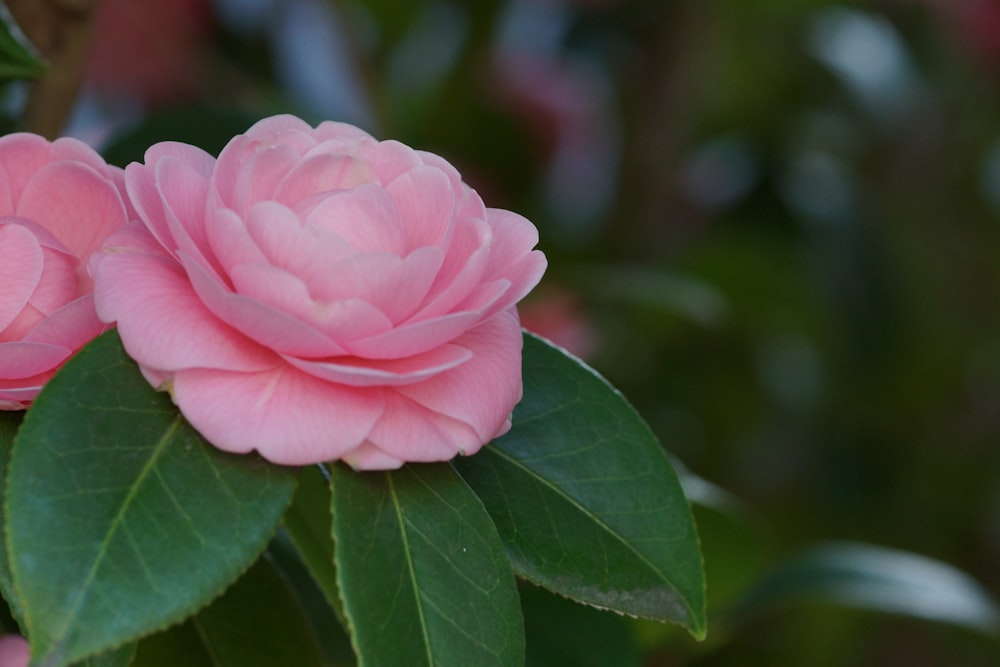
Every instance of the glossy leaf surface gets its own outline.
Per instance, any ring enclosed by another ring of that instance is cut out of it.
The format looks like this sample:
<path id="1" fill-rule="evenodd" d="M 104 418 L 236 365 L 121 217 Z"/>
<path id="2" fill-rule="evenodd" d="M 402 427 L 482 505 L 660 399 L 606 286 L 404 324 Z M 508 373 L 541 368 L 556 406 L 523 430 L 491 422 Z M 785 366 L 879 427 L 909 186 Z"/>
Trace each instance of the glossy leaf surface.
<path id="1" fill-rule="evenodd" d="M 13 573 L 37 662 L 46 667 L 58 667 L 94 655 L 179 621 L 215 597 L 256 559 L 273 533 L 295 490 L 294 471 L 266 463 L 258 457 L 228 455 L 207 444 L 181 417 L 166 395 L 152 390 L 122 348 L 115 332 L 108 332 L 83 349 L 43 388 L 18 433 L 10 466 L 7 504 L 8 542 Z"/>
<path id="2" fill-rule="evenodd" d="M 580 602 L 632 615 L 680 623 L 698 637 L 705 635 L 705 607 L 703 567 L 691 511 L 675 472 L 648 426 L 618 392 L 586 365 L 538 338 L 526 334 L 523 362 L 524 398 L 514 411 L 512 430 L 479 453 L 454 464 L 483 501 L 496 524 L 516 574 Z"/>
<path id="3" fill-rule="evenodd" d="M 361 666 L 460 667 L 518 666 L 524 664 L 523 622 L 515 582 L 494 527 L 481 503 L 448 463 L 412 465 L 387 473 L 358 473 L 339 463 L 332 468 L 333 522 L 339 586 Z"/>

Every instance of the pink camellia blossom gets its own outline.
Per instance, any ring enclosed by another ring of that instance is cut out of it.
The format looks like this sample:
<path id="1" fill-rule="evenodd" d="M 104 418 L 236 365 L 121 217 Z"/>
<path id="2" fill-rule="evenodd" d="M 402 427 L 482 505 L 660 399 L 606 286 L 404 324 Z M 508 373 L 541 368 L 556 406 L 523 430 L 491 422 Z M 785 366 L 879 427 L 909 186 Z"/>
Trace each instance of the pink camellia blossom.
<path id="1" fill-rule="evenodd" d="M 257 451 L 275 463 L 302 464 L 341 459 L 360 469 L 390 469 L 409 461 L 435 461 L 472 453 L 510 427 L 510 412 L 521 396 L 521 332 L 515 304 L 538 282 L 546 266 L 534 225 L 515 213 L 488 208 L 445 159 L 390 141 L 380 142 L 353 126 L 325 121 L 315 129 L 291 115 L 267 118 L 231 141 L 216 160 L 199 149 L 179 143 L 161 143 L 148 149 L 144 162 L 126 168 L 127 191 L 140 217 L 110 238 L 94 262 L 97 312 L 105 322 L 116 322 L 124 345 L 152 385 L 168 391 L 191 424 L 219 449 L 235 452 Z"/>
<path id="2" fill-rule="evenodd" d="M 22 637 L 18 635 L 5 635 L 0 638 L 0 667 L 27 667 L 30 661 L 29 643 Z"/>
<path id="3" fill-rule="evenodd" d="M 66 359 L 105 328 L 96 315 L 92 298 L 93 283 L 87 271 L 88 257 L 101 247 L 106 237 L 127 222 L 127 210 L 121 190 L 123 175 L 120 169 L 109 167 L 92 149 L 77 140 L 65 138 L 51 143 L 33 134 L 13 134 L 0 138 L 0 410 L 25 409 Z"/>

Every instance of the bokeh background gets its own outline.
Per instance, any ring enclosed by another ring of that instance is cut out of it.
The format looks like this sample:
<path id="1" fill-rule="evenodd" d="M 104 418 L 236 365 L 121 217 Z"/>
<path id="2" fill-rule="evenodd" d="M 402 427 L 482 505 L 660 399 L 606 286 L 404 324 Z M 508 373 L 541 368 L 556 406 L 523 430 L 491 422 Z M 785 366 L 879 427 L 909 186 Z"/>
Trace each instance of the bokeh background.
<path id="1" fill-rule="evenodd" d="M 525 588 L 530 665 L 660 666 L 995 665 L 1000 655 L 994 597 L 1000 587 L 1000 0 L 469 0 L 102 0 L 85 85 L 67 131 L 100 146 L 110 160 L 124 165 L 156 139 L 181 139 L 214 151 L 260 116 L 291 111 L 311 121 L 337 119 L 448 157 L 491 206 L 515 209 L 536 223 L 551 269 L 522 309 L 524 324 L 585 358 L 628 396 L 684 471 L 701 530 L 709 580 L 710 634 L 700 645 L 674 628 L 585 609 Z M 8 89 L 6 107 L 15 113 L 24 90 Z"/>

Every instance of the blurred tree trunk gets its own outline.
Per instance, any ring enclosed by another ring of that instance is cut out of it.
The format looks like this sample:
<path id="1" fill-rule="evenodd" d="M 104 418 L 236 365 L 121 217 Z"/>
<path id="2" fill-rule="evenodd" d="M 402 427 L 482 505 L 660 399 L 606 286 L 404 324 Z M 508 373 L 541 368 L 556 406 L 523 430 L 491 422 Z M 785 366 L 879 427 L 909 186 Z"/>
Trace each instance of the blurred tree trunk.
<path id="1" fill-rule="evenodd" d="M 622 98 L 625 134 L 619 188 L 608 243 L 622 257 L 657 261 L 690 234 L 695 212 L 678 188 L 677 171 L 687 137 L 682 133 L 692 125 L 688 118 L 698 85 L 696 69 L 705 11 L 696 0 L 679 0 L 651 3 L 634 0 L 622 8 L 630 14 L 625 20 L 633 46 L 622 72 Z"/>

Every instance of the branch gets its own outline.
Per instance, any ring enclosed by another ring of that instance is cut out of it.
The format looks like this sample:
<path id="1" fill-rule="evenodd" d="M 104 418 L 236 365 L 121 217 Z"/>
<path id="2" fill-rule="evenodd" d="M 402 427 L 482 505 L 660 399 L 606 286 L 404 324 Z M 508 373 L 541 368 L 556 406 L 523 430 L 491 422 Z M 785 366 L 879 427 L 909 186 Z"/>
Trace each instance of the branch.
<path id="1" fill-rule="evenodd" d="M 45 57 L 48 68 L 46 74 L 32 84 L 24 115 L 23 129 L 53 139 L 60 134 L 74 106 L 82 80 L 94 17 L 99 0 L 4 0 L 22 31 Z"/>

